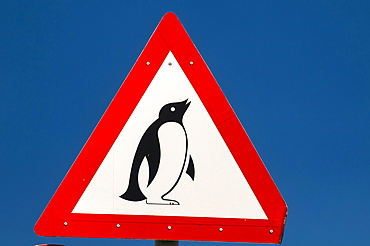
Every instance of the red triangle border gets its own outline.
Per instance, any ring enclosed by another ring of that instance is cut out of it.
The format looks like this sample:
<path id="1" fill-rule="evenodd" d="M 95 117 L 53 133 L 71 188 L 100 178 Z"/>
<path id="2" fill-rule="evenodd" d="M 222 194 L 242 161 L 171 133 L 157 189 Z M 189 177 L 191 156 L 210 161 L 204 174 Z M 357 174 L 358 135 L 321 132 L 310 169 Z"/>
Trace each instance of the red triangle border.
<path id="1" fill-rule="evenodd" d="M 41 236 L 58 237 L 83 237 L 172 240 L 241 242 L 264 243 L 281 243 L 287 212 L 287 206 L 245 131 L 203 59 L 175 14 L 167 13 L 159 24 L 127 77 L 65 177 L 35 226 L 35 233 Z M 205 217 L 153 216 L 124 215 L 80 214 L 71 213 L 122 129 L 163 62 L 169 51 L 172 52 L 200 98 L 243 173 L 266 214 L 269 220 L 248 219 L 210 218 Z"/>

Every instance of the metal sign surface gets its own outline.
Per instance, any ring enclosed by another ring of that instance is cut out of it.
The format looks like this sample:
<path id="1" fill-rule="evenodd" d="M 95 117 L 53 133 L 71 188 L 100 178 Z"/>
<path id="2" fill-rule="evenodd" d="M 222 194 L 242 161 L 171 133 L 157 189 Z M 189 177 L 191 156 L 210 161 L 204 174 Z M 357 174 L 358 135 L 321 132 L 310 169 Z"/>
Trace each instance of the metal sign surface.
<path id="1" fill-rule="evenodd" d="M 164 16 L 129 74 L 35 226 L 37 235 L 50 236 L 176 240 L 247 242 L 264 243 L 281 243 L 287 208 L 283 199 L 236 116 L 202 58 L 176 16 L 170 12 Z"/>

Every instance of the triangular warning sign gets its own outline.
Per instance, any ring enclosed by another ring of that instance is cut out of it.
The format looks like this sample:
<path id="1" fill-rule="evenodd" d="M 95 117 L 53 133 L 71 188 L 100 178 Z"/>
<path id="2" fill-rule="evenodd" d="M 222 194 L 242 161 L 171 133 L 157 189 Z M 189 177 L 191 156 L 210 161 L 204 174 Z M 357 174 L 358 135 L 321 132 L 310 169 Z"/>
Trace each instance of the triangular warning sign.
<path id="1" fill-rule="evenodd" d="M 283 199 L 245 132 L 214 78 L 175 14 L 169 13 L 164 16 L 129 74 L 77 158 L 35 226 L 37 235 L 47 236 L 176 240 L 281 243 L 287 208 Z"/>

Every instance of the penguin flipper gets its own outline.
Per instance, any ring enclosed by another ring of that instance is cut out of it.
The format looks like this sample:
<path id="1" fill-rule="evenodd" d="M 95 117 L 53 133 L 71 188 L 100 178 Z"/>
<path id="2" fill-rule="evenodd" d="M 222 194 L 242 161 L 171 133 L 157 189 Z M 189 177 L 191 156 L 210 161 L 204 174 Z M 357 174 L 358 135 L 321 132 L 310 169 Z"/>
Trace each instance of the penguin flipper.
<path id="1" fill-rule="evenodd" d="M 189 164 L 186 172 L 192 179 L 194 182 L 195 174 L 195 170 L 193 161 L 191 156 L 189 154 Z"/>

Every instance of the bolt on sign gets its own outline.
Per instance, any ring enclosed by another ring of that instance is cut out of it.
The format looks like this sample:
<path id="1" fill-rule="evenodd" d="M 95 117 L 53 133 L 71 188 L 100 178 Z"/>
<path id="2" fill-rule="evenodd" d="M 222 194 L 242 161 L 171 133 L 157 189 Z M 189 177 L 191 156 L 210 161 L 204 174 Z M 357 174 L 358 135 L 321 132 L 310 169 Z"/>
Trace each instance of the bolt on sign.
<path id="1" fill-rule="evenodd" d="M 281 243 L 287 212 L 287 206 L 245 131 L 203 59 L 175 14 L 167 13 L 162 19 L 130 72 L 62 182 L 36 224 L 35 233 L 41 236 L 174 240 L 268 243 Z"/>

